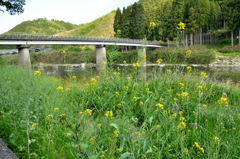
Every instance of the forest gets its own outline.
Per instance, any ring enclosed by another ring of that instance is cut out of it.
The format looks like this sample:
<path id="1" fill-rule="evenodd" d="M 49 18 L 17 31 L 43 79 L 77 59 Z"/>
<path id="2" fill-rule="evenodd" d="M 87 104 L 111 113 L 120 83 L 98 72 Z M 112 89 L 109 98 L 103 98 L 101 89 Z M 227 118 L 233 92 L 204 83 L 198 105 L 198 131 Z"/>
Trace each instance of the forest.
<path id="1" fill-rule="evenodd" d="M 117 32 L 117 30 L 121 30 L 121 34 L 119 36 L 123 38 L 143 39 L 149 36 L 148 40 L 167 41 L 174 41 L 177 36 L 178 32 L 177 26 L 181 22 L 185 23 L 185 30 L 183 30 L 183 36 L 181 36 L 181 40 L 184 41 L 190 40 L 190 44 L 198 44 L 202 45 L 204 41 L 210 43 L 208 44 L 215 43 L 210 40 L 212 39 L 216 39 L 220 33 L 218 33 L 219 29 L 226 30 L 231 33 L 231 40 L 233 46 L 234 33 L 240 33 L 240 0 L 140 0 L 139 2 L 135 2 L 133 5 L 123 8 L 123 11 L 119 8 L 117 9 L 116 14 L 114 18 L 114 32 Z M 148 32 L 149 25 L 153 21 L 157 26 L 150 32 Z M 228 35 L 226 33 L 226 40 Z M 240 39 L 239 42 L 240 45 Z"/>

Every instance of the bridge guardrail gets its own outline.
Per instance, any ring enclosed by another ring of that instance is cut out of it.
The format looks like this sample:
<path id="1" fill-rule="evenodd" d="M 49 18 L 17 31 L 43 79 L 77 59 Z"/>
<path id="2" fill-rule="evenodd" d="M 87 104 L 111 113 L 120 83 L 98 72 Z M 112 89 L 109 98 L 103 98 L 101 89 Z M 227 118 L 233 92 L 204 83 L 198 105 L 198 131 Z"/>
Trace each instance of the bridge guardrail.
<path id="1" fill-rule="evenodd" d="M 105 38 L 97 37 L 79 36 L 62 36 L 46 35 L 42 35 L 24 34 L 1 34 L 0 36 L 0 40 L 15 40 L 32 41 L 36 40 L 41 41 L 80 41 L 92 41 L 107 42 L 126 43 L 140 44 L 160 45 L 165 46 L 168 45 L 163 43 L 152 41 L 148 41 L 137 39 L 116 38 Z"/>

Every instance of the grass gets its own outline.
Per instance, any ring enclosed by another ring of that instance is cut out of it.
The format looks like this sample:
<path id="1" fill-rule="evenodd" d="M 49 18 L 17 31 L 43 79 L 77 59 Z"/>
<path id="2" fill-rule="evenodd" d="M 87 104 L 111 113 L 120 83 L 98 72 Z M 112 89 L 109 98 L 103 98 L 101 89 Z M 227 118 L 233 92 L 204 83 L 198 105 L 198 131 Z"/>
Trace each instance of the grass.
<path id="1" fill-rule="evenodd" d="M 215 60 L 215 53 L 213 49 L 205 46 L 200 46 L 196 46 L 188 47 L 179 47 L 175 49 L 174 58 L 172 62 L 177 63 L 200 64 L 208 64 Z M 96 51 L 92 50 L 88 47 L 85 47 L 84 51 L 81 51 L 81 48 L 73 46 L 69 46 L 67 51 L 66 62 L 70 64 L 83 63 L 87 61 L 91 63 L 96 63 Z M 54 64 L 60 64 L 64 63 L 64 61 L 60 50 L 53 49 L 49 51 L 43 51 L 35 53 L 35 52 L 30 53 L 31 63 L 33 64 L 37 64 L 41 62 L 45 63 Z M 111 55 L 111 48 L 109 50 L 107 47 L 107 59 L 109 59 L 112 55 L 111 59 L 118 64 L 123 63 L 124 60 L 128 63 L 134 63 L 138 57 L 138 51 L 136 50 L 124 52 L 115 52 Z M 170 63 L 168 55 L 173 52 L 173 48 L 167 49 L 169 48 L 160 48 L 158 49 L 147 49 L 147 54 L 146 58 L 148 63 L 155 63 L 159 58 L 163 59 L 163 63 Z M 18 65 L 18 55 L 3 55 L 3 60 L 8 64 L 13 64 Z M 191 50 L 191 54 L 186 60 L 186 54 L 187 50 Z"/>
<path id="2" fill-rule="evenodd" d="M 19 158 L 127 158 L 237 158 L 240 150 L 239 146 L 240 114 L 239 116 L 240 92 L 239 85 L 226 85 L 213 83 L 206 78 L 206 74 L 202 72 L 194 72 L 189 68 L 186 74 L 176 70 L 156 72 L 159 77 L 150 81 L 138 80 L 145 73 L 135 67 L 131 75 L 108 68 L 88 83 L 77 83 L 75 77 L 70 76 L 68 81 L 44 76 L 39 72 L 28 71 L 15 67 L 0 65 L 0 136 Z"/>

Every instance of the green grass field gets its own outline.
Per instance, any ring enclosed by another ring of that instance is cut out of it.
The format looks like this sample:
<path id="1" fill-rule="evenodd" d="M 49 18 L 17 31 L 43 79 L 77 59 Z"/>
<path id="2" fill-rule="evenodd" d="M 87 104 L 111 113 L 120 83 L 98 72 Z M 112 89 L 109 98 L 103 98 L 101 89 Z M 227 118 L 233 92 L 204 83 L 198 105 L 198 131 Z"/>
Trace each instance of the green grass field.
<path id="1" fill-rule="evenodd" d="M 157 78 L 150 81 L 139 80 L 144 74 L 137 66 L 131 75 L 108 68 L 98 76 L 87 83 L 78 83 L 73 74 L 69 76 L 69 81 L 51 77 L 47 77 L 38 72 L 24 70 L 12 66 L 0 65 L 0 136 L 14 153 L 20 158 L 88 158 L 92 159 L 103 158 L 109 159 L 116 158 L 197 158 L 238 158 L 240 150 L 239 141 L 240 133 L 240 100 L 240 93 L 239 84 L 233 86 L 230 82 L 226 85 L 214 83 L 208 80 L 207 75 L 203 72 L 195 72 L 188 68 L 188 72 L 184 74 L 180 71 L 174 70 L 161 71 L 157 72 Z"/>

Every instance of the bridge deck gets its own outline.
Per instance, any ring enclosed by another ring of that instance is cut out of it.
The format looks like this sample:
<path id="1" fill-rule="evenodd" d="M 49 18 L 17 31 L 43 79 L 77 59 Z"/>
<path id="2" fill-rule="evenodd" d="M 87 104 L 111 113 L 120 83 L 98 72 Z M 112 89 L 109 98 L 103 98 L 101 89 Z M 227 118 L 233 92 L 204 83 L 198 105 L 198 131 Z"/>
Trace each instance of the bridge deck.
<path id="1" fill-rule="evenodd" d="M 148 41 L 137 39 L 114 38 L 100 38 L 96 37 L 76 36 L 63 36 L 43 35 L 38 35 L 18 34 L 2 34 L 4 35 L 0 35 L 0 45 L 112 45 L 133 46 L 138 46 L 155 47 L 159 47 L 168 46 L 165 44 L 153 41 Z"/>

